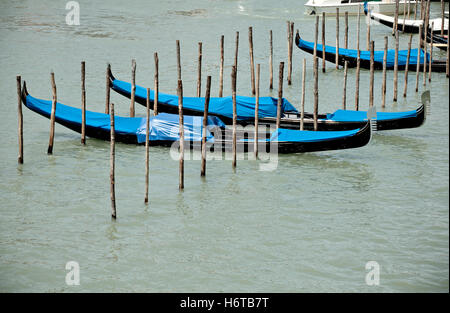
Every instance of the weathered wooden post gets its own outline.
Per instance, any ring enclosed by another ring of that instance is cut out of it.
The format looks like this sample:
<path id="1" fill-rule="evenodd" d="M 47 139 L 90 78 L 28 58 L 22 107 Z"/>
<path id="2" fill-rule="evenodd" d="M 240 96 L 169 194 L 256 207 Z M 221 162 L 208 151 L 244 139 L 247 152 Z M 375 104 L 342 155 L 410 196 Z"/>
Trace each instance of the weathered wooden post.
<path id="1" fill-rule="evenodd" d="M 57 98 L 57 93 L 55 81 L 54 74 L 55 73 L 51 72 L 51 76 L 52 94 L 52 106 L 50 122 L 50 132 L 48 149 L 47 153 L 52 155 L 54 141 L 55 125 L 55 117 Z"/>
<path id="2" fill-rule="evenodd" d="M 115 124 L 114 107 L 114 103 L 111 103 L 110 108 L 110 194 L 111 204 L 112 212 L 111 210 L 112 218 L 116 220 L 116 210 L 115 187 Z"/>
<path id="3" fill-rule="evenodd" d="M 395 0 L 396 2 L 395 8 L 394 25 L 392 33 L 392 35 L 395 35 L 397 30 L 398 30 L 398 23 L 399 7 L 399 0 Z"/>
<path id="4" fill-rule="evenodd" d="M 184 126 L 183 103 L 183 87 L 182 80 L 178 80 L 178 86 L 177 90 L 178 96 L 178 100 L 179 122 L 179 135 L 180 145 L 179 149 L 180 153 L 179 160 L 179 189 L 182 190 L 184 189 Z"/>
<path id="5" fill-rule="evenodd" d="M 291 22 L 290 24 L 291 30 L 290 28 L 291 33 L 290 44 L 290 64 L 289 71 L 290 69 L 290 74 L 288 82 L 288 85 L 291 85 L 292 81 L 292 68 L 293 64 L 292 60 L 293 56 L 294 34 L 294 22 Z"/>
<path id="6" fill-rule="evenodd" d="M 177 68 L 178 80 L 181 80 L 181 60 L 180 45 L 180 41 L 178 40 L 176 40 L 176 44 L 177 58 Z"/>
<path id="7" fill-rule="evenodd" d="M 220 46 L 221 54 L 220 61 L 220 65 L 219 82 L 219 97 L 223 97 L 223 81 L 224 63 L 224 35 L 221 36 Z"/>
<path id="8" fill-rule="evenodd" d="M 135 59 L 132 59 L 132 79 L 131 94 L 130 113 L 130 117 L 134 117 L 135 115 L 135 96 L 136 86 L 135 79 L 136 67 L 136 63 Z"/>
<path id="9" fill-rule="evenodd" d="M 403 17 L 402 30 L 403 34 L 405 32 L 405 28 L 406 12 L 406 6 L 407 8 L 405 1 L 403 4 Z M 409 0 L 408 0 L 408 4 L 409 2 Z"/>
<path id="10" fill-rule="evenodd" d="M 395 37 L 396 41 L 395 46 L 395 51 L 394 70 L 394 90 L 393 101 L 395 102 L 397 101 L 398 87 L 398 65 L 399 45 L 399 40 L 398 29 L 395 33 Z"/>
<path id="11" fill-rule="evenodd" d="M 146 204 L 148 203 L 149 187 L 149 143 L 150 115 L 150 90 L 151 89 L 147 88 L 146 107 L 146 132 L 145 153 L 145 196 L 144 203 Z"/>
<path id="12" fill-rule="evenodd" d="M 344 44 L 345 49 L 348 49 L 348 11 L 345 11 L 345 28 L 344 43 L 345 45 Z"/>
<path id="13" fill-rule="evenodd" d="M 412 39 L 413 35 L 411 33 L 410 36 L 410 40 L 409 38 L 407 57 L 405 70 L 404 83 L 404 88 L 403 97 L 406 97 L 407 93 L 408 78 L 408 74 L 410 59 L 411 51 Z"/>
<path id="14" fill-rule="evenodd" d="M 280 128 L 281 117 L 281 113 L 283 97 L 283 78 L 284 66 L 284 62 L 280 62 L 279 69 L 279 76 L 278 93 L 277 112 L 276 127 L 277 129 Z"/>
<path id="15" fill-rule="evenodd" d="M 269 65 L 269 76 L 270 74 L 269 81 L 269 89 L 272 90 L 273 88 L 273 43 L 272 30 L 270 30 L 269 37 L 270 46 Z"/>
<path id="16" fill-rule="evenodd" d="M 293 33 L 294 23 L 289 21 L 287 21 L 287 30 L 288 50 L 288 68 L 287 79 L 288 85 L 291 85 L 292 81 L 292 61 L 293 49 L 292 51 L 293 45 Z"/>
<path id="17" fill-rule="evenodd" d="M 431 82 L 432 67 L 433 57 L 433 43 L 431 39 L 430 46 L 430 58 L 428 72 L 428 81 Z M 432 29 L 433 31 L 434 27 L 434 22 L 432 22 L 431 30 Z"/>
<path id="18" fill-rule="evenodd" d="M 205 97 L 204 111 L 203 120 L 202 139 L 201 156 L 201 176 L 205 176 L 206 172 L 206 140 L 207 130 L 208 114 L 209 108 L 210 94 L 211 80 L 211 76 L 207 76 L 206 92 Z"/>
<path id="19" fill-rule="evenodd" d="M 106 75 L 106 97 L 105 110 L 105 114 L 109 114 L 110 102 L 110 80 L 111 66 L 108 62 L 107 66 Z"/>
<path id="20" fill-rule="evenodd" d="M 316 18 L 315 39 L 314 48 L 313 60 L 314 78 L 314 92 L 313 90 L 314 98 L 314 108 L 313 112 L 314 124 L 314 130 L 317 131 L 318 129 L 318 125 L 317 121 L 318 115 L 318 66 L 317 53 L 318 31 L 318 26 L 319 18 L 317 15 Z"/>
<path id="21" fill-rule="evenodd" d="M 446 61 L 446 77 L 449 78 L 449 49 L 450 51 L 449 46 L 450 40 L 447 40 L 447 46 Z"/>
<path id="22" fill-rule="evenodd" d="M 360 73 L 360 6 L 358 7 L 357 30 L 357 64 L 356 73 L 355 92 L 355 110 L 359 111 L 359 93 Z"/>
<path id="23" fill-rule="evenodd" d="M 370 17 L 367 21 L 367 25 L 366 42 L 366 50 L 369 51 L 370 51 L 371 37 L 371 20 Z"/>
<path id="24" fill-rule="evenodd" d="M 158 54 L 156 51 L 154 54 L 155 69 L 154 82 L 154 96 L 153 107 L 154 115 L 158 115 L 158 110 L 159 90 L 159 61 Z"/>
<path id="25" fill-rule="evenodd" d="M 237 124 L 237 118 L 236 97 L 236 77 L 237 79 L 236 70 L 236 66 L 233 65 L 231 75 L 232 84 L 231 82 L 232 91 L 232 95 L 233 115 L 233 120 L 232 141 L 232 168 L 235 169 L 236 167 L 236 155 L 237 151 L 236 147 L 237 141 L 236 135 L 237 129 L 236 130 Z"/>
<path id="26" fill-rule="evenodd" d="M 348 61 L 345 61 L 344 70 L 344 78 L 343 95 L 343 107 L 342 105 L 343 110 L 346 110 L 346 94 L 347 84 L 348 66 Z"/>
<path id="27" fill-rule="evenodd" d="M 441 36 L 444 36 L 444 30 L 445 14 L 445 5 L 444 0 L 441 0 Z"/>
<path id="28" fill-rule="evenodd" d="M 256 88 L 255 109 L 255 125 L 254 146 L 254 154 L 256 160 L 258 157 L 258 136 L 259 116 L 259 103 L 260 83 L 260 65 L 258 62 L 257 66 L 256 77 Z"/>
<path id="29" fill-rule="evenodd" d="M 335 57 L 336 69 L 340 68 L 339 67 L 339 8 L 336 8 L 336 59 Z"/>
<path id="30" fill-rule="evenodd" d="M 18 162 L 19 164 L 23 164 L 24 157 L 23 150 L 23 115 L 22 110 L 21 91 L 22 93 L 21 84 L 21 76 L 16 76 L 17 87 L 18 103 L 18 143 L 19 147 Z"/>
<path id="31" fill-rule="evenodd" d="M 81 136 L 81 143 L 85 145 L 86 138 L 85 140 L 86 134 L 86 101 L 85 80 L 85 61 L 81 61 L 81 86 L 82 92 L 81 99 L 82 115 Z"/>
<path id="32" fill-rule="evenodd" d="M 427 34 L 429 25 L 428 23 L 429 19 L 430 5 L 430 1 L 428 0 L 426 4 L 425 5 L 426 10 L 424 13 L 424 17 L 425 21 L 424 25 L 425 25 L 423 30 L 424 32 L 424 52 L 425 58 L 424 56 L 423 75 L 423 85 L 426 86 L 427 67 L 427 63 L 428 61 L 426 56 L 427 54 L 427 47 L 428 49 L 427 42 Z"/>
<path id="33" fill-rule="evenodd" d="M 370 76 L 369 99 L 369 107 L 373 107 L 374 97 L 374 41 L 371 41 L 370 48 Z"/>
<path id="34" fill-rule="evenodd" d="M 383 61 L 382 88 L 382 108 L 385 108 L 386 100 L 386 87 L 387 67 L 387 62 L 388 42 L 388 38 L 386 35 L 384 38 L 384 50 Z"/>
<path id="35" fill-rule="evenodd" d="M 237 71 L 238 59 L 238 55 L 239 39 L 239 33 L 237 30 L 236 34 L 235 45 L 235 52 L 234 65 L 236 69 L 236 78 L 237 76 Z"/>
<path id="36" fill-rule="evenodd" d="M 324 12 L 322 12 L 322 50 L 322 72 L 326 72 L 326 60 L 325 43 L 325 25 L 326 25 L 325 21 L 326 13 Z"/>
<path id="37" fill-rule="evenodd" d="M 198 65 L 197 90 L 197 97 L 200 97 L 201 95 L 201 75 L 202 57 L 202 42 L 199 42 L 198 45 L 198 54 L 199 52 L 198 59 Z"/>
<path id="38" fill-rule="evenodd" d="M 302 72 L 302 88 L 301 103 L 301 107 L 300 126 L 300 130 L 304 130 L 304 122 L 305 104 L 305 93 L 306 69 L 306 60 L 304 57 L 303 61 Z"/>
<path id="39" fill-rule="evenodd" d="M 252 95 L 255 95 L 255 74 L 254 63 L 253 46 L 253 42 L 252 27 L 249 27 L 249 34 L 248 32 L 249 38 L 249 49 L 250 65 L 251 81 L 251 85 Z"/>
<path id="40" fill-rule="evenodd" d="M 418 46 L 418 51 L 416 69 L 416 82 L 415 91 L 418 92 L 419 80 L 420 65 L 421 61 L 420 59 L 422 44 L 422 25 L 419 25 L 419 29 Z"/>

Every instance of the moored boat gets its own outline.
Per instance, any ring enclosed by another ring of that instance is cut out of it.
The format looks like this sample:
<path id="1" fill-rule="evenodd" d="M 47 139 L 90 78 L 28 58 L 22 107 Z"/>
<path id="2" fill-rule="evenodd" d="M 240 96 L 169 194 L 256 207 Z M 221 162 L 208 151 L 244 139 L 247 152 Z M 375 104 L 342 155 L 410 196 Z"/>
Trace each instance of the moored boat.
<path id="1" fill-rule="evenodd" d="M 336 8 L 339 8 L 339 15 L 343 14 L 347 11 L 349 15 L 354 15 L 358 14 L 358 9 L 362 13 L 363 7 L 363 3 L 368 0 L 310 0 L 305 4 L 305 13 L 311 15 L 317 14 L 321 14 L 324 12 L 328 15 L 336 15 Z M 396 5 L 395 0 L 369 0 L 369 4 L 371 8 L 377 12 L 390 14 L 395 12 Z M 404 10 L 407 12 L 412 10 L 416 1 L 410 1 L 410 5 L 408 7 L 408 0 L 401 0 L 399 3 L 399 14 L 403 14 Z"/>
<path id="2" fill-rule="evenodd" d="M 362 128 L 367 122 L 366 111 L 337 110 L 333 113 L 321 114 L 318 115 L 318 130 L 325 131 L 350 130 L 357 128 Z M 415 110 L 400 112 L 376 112 L 376 130 L 385 130 L 420 127 L 424 122 L 425 118 L 425 107 L 423 105 Z M 300 114 L 290 103 L 291 109 L 283 111 L 283 116 L 280 120 L 280 127 L 290 129 L 300 129 Z M 254 124 L 255 97 L 244 97 L 246 100 L 246 110 L 242 111 L 237 108 L 238 116 L 237 122 L 242 125 Z M 166 96 L 158 98 L 158 111 L 163 112 L 176 112 L 178 109 L 178 96 Z M 131 84 L 123 81 L 117 80 L 111 73 L 110 78 L 110 85 L 112 89 L 129 98 L 131 97 Z M 276 125 L 276 105 L 274 104 L 274 109 L 269 109 L 265 112 L 272 112 L 272 114 L 263 116 L 259 119 L 259 123 L 263 125 Z M 136 85 L 135 97 L 135 101 L 145 106 L 146 104 L 146 88 Z M 200 104 L 194 109 L 191 107 L 188 114 L 195 115 L 203 115 L 204 98 L 199 97 L 194 100 Z M 309 113 L 305 113 L 304 124 L 304 130 L 312 130 L 314 126 L 313 114 Z M 218 117 L 226 123 L 231 122 L 227 115 L 221 115 L 221 112 L 210 110 L 209 114 Z M 232 111 L 232 103 L 226 102 L 227 108 L 223 108 L 223 112 Z M 153 109 L 154 94 L 152 90 L 150 93 L 150 104 Z M 216 100 L 218 101 L 223 98 L 211 98 L 210 103 L 210 107 Z M 245 112 L 244 116 L 239 116 L 239 112 Z M 183 98 L 183 103 L 185 103 L 185 99 L 193 99 L 195 98 Z M 284 103 L 289 103 L 285 99 Z"/>
<path id="3" fill-rule="evenodd" d="M 352 68 L 357 66 L 357 59 L 358 51 L 355 49 L 349 49 L 339 48 L 339 53 L 338 64 L 344 67 L 345 61 L 348 61 L 348 67 Z M 417 57 L 420 52 L 419 66 L 422 70 L 425 58 L 424 50 L 415 48 L 417 49 L 411 49 L 409 61 L 409 70 L 415 70 L 417 66 Z M 302 50 L 311 54 L 314 52 L 314 42 L 310 42 L 302 39 L 297 32 L 295 40 L 297 47 Z M 374 70 L 383 70 L 383 64 L 384 50 L 376 50 L 374 53 Z M 360 50 L 360 67 L 366 69 L 370 69 L 370 51 L 364 50 Z M 446 72 L 446 61 L 433 59 L 431 66 L 431 70 L 434 72 Z M 336 61 L 336 47 L 325 45 L 325 59 L 330 62 L 335 63 Z M 407 58 L 407 50 L 399 50 L 398 55 L 398 70 L 403 70 L 406 68 Z M 394 69 L 395 59 L 395 50 L 390 48 L 387 52 L 387 69 L 389 70 Z M 321 44 L 317 44 L 317 56 L 322 59 L 324 47 Z M 427 52 L 426 56 L 428 65 L 430 60 L 430 56 Z"/>
<path id="4" fill-rule="evenodd" d="M 395 22 L 395 18 L 372 10 L 368 10 L 371 8 L 365 2 L 364 7 L 364 14 L 369 17 L 373 20 L 391 28 L 394 28 Z M 397 27 L 396 27 L 398 31 L 403 31 L 403 29 L 405 33 L 419 33 L 420 26 L 423 26 L 423 20 L 417 20 L 402 18 L 398 18 Z M 442 18 L 435 18 L 429 20 L 429 31 L 431 31 L 434 33 L 440 33 L 442 25 Z M 447 34 L 448 32 L 448 18 L 444 18 L 444 33 Z M 432 25 L 434 25 L 432 30 L 431 29 Z"/>
<path id="5" fill-rule="evenodd" d="M 368 120 L 362 128 L 345 131 L 327 131 L 323 132 L 294 130 L 279 128 L 270 133 L 265 133 L 259 137 L 258 144 L 262 151 L 272 153 L 298 153 L 355 148 L 363 146 L 369 143 L 371 138 L 372 131 Z M 149 145 L 169 146 L 179 140 L 179 116 L 175 114 L 161 113 L 149 120 Z M 146 140 L 146 118 L 138 117 L 126 117 L 114 116 L 116 141 L 131 144 L 143 144 Z M 232 150 L 231 129 L 227 128 L 223 122 L 217 117 L 208 117 L 206 135 L 208 148 L 220 151 Z M 86 111 L 86 136 L 104 140 L 110 140 L 110 114 Z M 81 132 L 82 113 L 80 109 L 65 105 L 60 103 L 56 103 L 55 122 L 77 132 Z M 203 117 L 185 115 L 183 124 L 185 134 L 184 138 L 189 148 L 200 148 L 203 129 Z M 52 101 L 39 99 L 28 95 L 25 81 L 22 90 L 22 102 L 29 109 L 45 117 L 50 118 L 52 109 Z M 254 144 L 253 131 L 239 132 L 237 147 L 237 152 L 248 152 L 253 151 Z"/>

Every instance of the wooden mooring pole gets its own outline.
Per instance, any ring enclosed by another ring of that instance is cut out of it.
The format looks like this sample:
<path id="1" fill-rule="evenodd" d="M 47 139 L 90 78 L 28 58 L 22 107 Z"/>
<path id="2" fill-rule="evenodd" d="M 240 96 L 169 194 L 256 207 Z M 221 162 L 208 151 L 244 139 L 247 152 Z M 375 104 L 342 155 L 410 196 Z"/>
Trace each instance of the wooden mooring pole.
<path id="1" fill-rule="evenodd" d="M 335 64 L 337 70 L 339 67 L 339 8 L 336 8 L 336 53 Z"/>
<path id="2" fill-rule="evenodd" d="M 433 43 L 431 39 L 430 46 L 430 58 L 428 72 L 428 81 L 431 82 L 432 69 L 433 57 Z M 431 27 L 432 31 L 434 28 L 434 22 L 432 22 Z"/>
<path id="3" fill-rule="evenodd" d="M 202 42 L 199 42 L 198 45 L 198 65 L 197 89 L 197 97 L 200 97 L 201 95 L 201 75 L 202 69 L 201 71 L 202 63 Z"/>
<path id="4" fill-rule="evenodd" d="M 135 80 L 136 68 L 136 63 L 135 59 L 132 59 L 132 79 L 131 94 L 130 113 L 130 117 L 134 117 L 135 115 L 135 98 L 136 84 Z"/>
<path id="5" fill-rule="evenodd" d="M 178 80 L 181 80 L 181 58 L 180 45 L 180 41 L 178 40 L 176 40 L 176 44 L 177 60 L 177 68 Z"/>
<path id="6" fill-rule="evenodd" d="M 441 0 L 441 36 L 444 36 L 444 31 L 445 15 L 445 5 L 444 0 Z"/>
<path id="7" fill-rule="evenodd" d="M 348 66 L 348 61 L 345 61 L 344 70 L 344 78 L 343 95 L 343 102 L 342 109 L 345 110 L 346 110 L 346 94 L 347 84 Z"/>
<path id="8" fill-rule="evenodd" d="M 370 73 L 369 100 L 369 107 L 373 107 L 374 103 L 374 45 L 375 47 L 374 41 L 371 41 L 370 46 Z"/>
<path id="9" fill-rule="evenodd" d="M 398 65 L 399 45 L 399 38 L 398 29 L 395 33 L 395 41 L 396 39 L 395 46 L 395 51 L 394 70 L 394 87 L 393 101 L 395 102 L 397 101 L 398 89 Z"/>
<path id="10" fill-rule="evenodd" d="M 179 151 L 180 152 L 179 159 L 179 189 L 182 190 L 184 189 L 184 126 L 183 103 L 183 87 L 182 80 L 178 80 L 178 86 L 177 90 L 178 98 L 179 123 L 179 138 L 180 142 Z"/>
<path id="11" fill-rule="evenodd" d="M 81 132 L 81 143 L 84 144 L 86 143 L 86 138 L 85 140 L 86 134 L 86 101 L 85 80 L 85 61 L 81 61 L 81 88 L 82 92 L 81 99 L 82 119 Z"/>
<path id="12" fill-rule="evenodd" d="M 382 83 L 382 103 L 381 107 L 384 108 L 385 108 L 386 100 L 386 88 L 387 68 L 387 62 L 388 42 L 388 38 L 386 35 L 384 38 L 384 47 L 383 64 Z"/>
<path id="13" fill-rule="evenodd" d="M 270 74 L 269 81 L 269 89 L 272 90 L 273 88 L 273 43 L 272 30 L 270 30 L 269 35 L 270 48 L 269 63 L 269 76 Z"/>
<path id="14" fill-rule="evenodd" d="M 220 62 L 219 79 L 219 97 L 223 97 L 223 82 L 224 64 L 224 35 L 221 36 L 220 47 L 221 54 L 220 58 Z"/>
<path id="15" fill-rule="evenodd" d="M 21 76 L 16 76 L 17 89 L 18 101 L 18 143 L 19 147 L 18 162 L 19 164 L 23 164 L 24 159 L 23 148 L 23 119 L 22 106 L 21 95 L 22 91 L 21 86 Z"/>
<path id="16" fill-rule="evenodd" d="M 326 73 L 326 60 L 325 43 L 325 31 L 326 21 L 325 23 L 326 13 L 324 12 L 322 12 L 322 29 L 321 27 L 322 35 L 322 72 Z"/>
<path id="17" fill-rule="evenodd" d="M 110 190 L 111 206 L 112 212 L 111 210 L 112 218 L 116 220 L 116 209 L 115 186 L 115 124 L 114 107 L 114 103 L 111 103 L 110 108 Z"/>
<path id="18" fill-rule="evenodd" d="M 314 126 L 314 130 L 317 131 L 318 129 L 318 124 L 317 120 L 318 116 L 318 64 L 317 53 L 318 31 L 318 26 L 319 18 L 320 17 L 316 16 L 315 38 L 314 49 L 313 59 L 314 81 L 314 92 L 313 90 L 314 98 L 314 107 L 313 112 Z"/>
<path id="19" fill-rule="evenodd" d="M 392 32 L 393 37 L 395 35 L 397 30 L 398 30 L 398 23 L 399 7 L 399 0 L 395 0 L 395 9 L 394 22 L 394 26 Z"/>
<path id="20" fill-rule="evenodd" d="M 356 73 L 355 92 L 355 110 L 359 111 L 359 92 L 360 72 L 360 7 L 358 8 L 357 29 L 357 64 Z"/>
<path id="21" fill-rule="evenodd" d="M 259 117 L 259 105 L 260 85 L 260 65 L 258 62 L 257 66 L 256 75 L 256 88 L 255 109 L 255 125 L 254 146 L 254 154 L 256 160 L 258 157 L 258 137 Z"/>
<path id="22" fill-rule="evenodd" d="M 150 115 L 150 90 L 151 89 L 147 88 L 146 107 L 146 132 L 145 153 L 145 196 L 144 203 L 146 204 L 148 203 L 149 187 L 149 143 Z"/>
<path id="23" fill-rule="evenodd" d="M 252 27 L 249 27 L 248 35 L 249 37 L 249 51 L 250 63 L 251 83 L 251 89 L 252 95 L 255 95 L 255 74 L 254 63 L 253 44 L 253 34 Z"/>
<path id="24" fill-rule="evenodd" d="M 348 49 L 348 11 L 345 11 L 345 26 L 344 41 L 344 45 L 345 49 Z"/>
<path id="25" fill-rule="evenodd" d="M 411 33 L 409 39 L 407 57 L 405 70 L 404 83 L 404 88 L 403 97 L 406 97 L 407 93 L 408 79 L 408 75 L 410 59 L 411 51 L 412 39 L 413 35 Z"/>
<path id="26" fill-rule="evenodd" d="M 232 139 L 232 168 L 235 169 L 236 167 L 236 154 L 237 152 L 236 145 L 237 137 L 236 139 L 237 125 L 237 119 L 236 98 L 236 77 L 237 79 L 236 70 L 236 66 L 233 65 L 231 75 L 232 98 L 233 112 L 233 118 Z"/>
<path id="27" fill-rule="evenodd" d="M 301 103 L 301 107 L 300 126 L 300 130 L 304 130 L 304 119 L 305 107 L 305 103 L 306 77 L 306 60 L 304 57 L 302 67 L 302 86 Z"/>
<path id="28" fill-rule="evenodd" d="M 159 61 L 158 54 L 156 51 L 154 54 L 155 71 L 154 80 L 154 96 L 153 107 L 154 115 L 158 115 L 158 111 L 159 91 Z"/>
<path id="29" fill-rule="evenodd" d="M 108 62 L 107 66 L 106 75 L 106 95 L 105 110 L 105 114 L 109 114 L 110 102 L 110 80 L 111 66 Z"/>
<path id="30" fill-rule="evenodd" d="M 415 91 L 418 92 L 419 80 L 420 65 L 421 61 L 420 54 L 421 56 L 422 40 L 422 25 L 419 25 L 419 29 L 418 46 L 418 51 L 416 67 L 416 80 Z"/>
<path id="31" fill-rule="evenodd" d="M 53 149 L 54 140 L 55 126 L 55 117 L 57 98 L 57 93 L 55 81 L 54 74 L 55 73 L 51 72 L 51 76 L 52 94 L 52 105 L 50 123 L 50 132 L 48 149 L 47 153 L 52 155 Z"/>
<path id="32" fill-rule="evenodd" d="M 211 76 L 207 76 L 207 80 L 205 98 L 204 110 L 203 121 L 202 137 L 201 158 L 201 175 L 202 177 L 206 175 L 206 143 L 207 126 L 210 96 L 211 78 Z"/>
<path id="33" fill-rule="evenodd" d="M 280 128 L 281 116 L 281 112 L 283 97 L 283 80 L 284 66 L 284 62 L 280 62 L 279 69 L 279 76 L 278 93 L 277 112 L 276 127 L 277 129 Z"/>
<path id="34" fill-rule="evenodd" d="M 236 69 L 235 72 L 237 78 L 237 72 L 238 58 L 239 42 L 239 33 L 237 30 L 236 34 L 235 43 L 235 52 L 234 65 Z"/>
<path id="35" fill-rule="evenodd" d="M 292 81 L 292 68 L 293 42 L 293 33 L 294 23 L 289 21 L 287 21 L 287 30 L 288 50 L 288 68 L 287 79 L 288 85 L 291 85 Z"/>

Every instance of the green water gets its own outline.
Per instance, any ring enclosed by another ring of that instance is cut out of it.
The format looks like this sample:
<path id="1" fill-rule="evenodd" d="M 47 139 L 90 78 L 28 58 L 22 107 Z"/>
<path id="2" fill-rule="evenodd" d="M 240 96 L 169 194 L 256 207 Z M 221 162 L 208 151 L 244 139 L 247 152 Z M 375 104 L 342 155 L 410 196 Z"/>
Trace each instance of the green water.
<path id="1" fill-rule="evenodd" d="M 238 94 L 251 95 L 247 27 L 253 26 L 255 63 L 261 63 L 261 95 L 277 95 L 277 89 L 270 93 L 268 68 L 269 30 L 273 30 L 276 89 L 278 64 L 287 58 L 286 21 L 291 19 L 305 39 L 313 40 L 314 18 L 303 14 L 303 1 L 136 1 L 80 2 L 80 26 L 68 26 L 65 22 L 65 1 L 1 1 L 0 6 L 1 121 L 0 126 L 0 292 L 135 292 L 449 292 L 449 286 L 449 84 L 443 73 L 433 73 L 432 82 L 424 87 L 420 76 L 419 94 L 414 92 L 415 73 L 410 73 L 408 97 L 402 98 L 404 75 L 399 73 L 399 102 L 393 104 L 393 71 L 388 72 L 387 111 L 412 110 L 420 105 L 420 93 L 431 90 L 431 113 L 421 128 L 376 133 L 370 145 L 357 149 L 305 154 L 280 155 L 276 171 L 260 171 L 258 161 L 239 160 L 235 174 L 229 160 L 208 161 L 206 179 L 200 179 L 200 161 L 185 161 L 185 192 L 178 191 L 178 161 L 170 159 L 168 148 L 152 147 L 150 153 L 150 204 L 144 205 L 145 150 L 143 146 L 116 144 L 116 171 L 117 221 L 111 221 L 109 191 L 109 143 L 91 139 L 82 147 L 79 135 L 57 124 L 53 156 L 46 155 L 50 121 L 24 108 L 24 133 L 25 163 L 18 166 L 16 75 L 22 75 L 32 96 L 51 99 L 50 70 L 55 72 L 59 102 L 80 107 L 80 62 L 85 60 L 88 110 L 103 111 L 105 98 L 105 68 L 109 61 L 117 78 L 129 81 L 131 76 L 131 58 L 137 61 L 137 84 L 153 87 L 153 52 L 159 52 L 160 92 L 176 94 L 176 39 L 181 41 L 182 75 L 185 95 L 196 95 L 198 41 L 203 43 L 203 94 L 206 75 L 212 75 L 212 96 L 217 96 L 221 35 L 225 35 L 225 94 L 229 94 L 236 31 L 240 32 L 238 76 Z M 341 107 L 343 71 L 327 63 L 327 73 L 319 75 L 319 112 L 331 112 Z M 313 100 L 312 57 L 294 46 L 293 85 L 284 87 L 284 96 L 299 108 L 302 59 L 307 59 L 306 108 L 311 112 Z M 365 281 L 367 261 L 377 261 L 380 267 L 380 286 L 368 286 Z M 76 260 L 80 266 L 80 286 L 67 286 L 65 264 Z M 373 24 L 371 33 L 378 49 L 382 49 L 384 36 L 389 35 L 390 47 L 394 47 L 389 27 Z M 361 109 L 368 109 L 369 72 L 361 70 Z M 112 91 L 111 97 L 116 106 L 116 114 L 127 116 L 130 101 Z M 348 106 L 353 108 L 355 70 L 350 68 L 348 82 Z M 327 44 L 335 45 L 335 16 L 327 19 Z M 375 74 L 375 103 L 380 111 L 381 95 L 381 72 Z M 356 47 L 356 17 L 350 17 L 349 45 Z M 401 33 L 400 46 L 405 50 L 409 36 Z M 361 44 L 365 48 L 365 25 L 362 21 Z M 145 116 L 144 108 L 137 104 L 137 116 Z M 445 53 L 438 51 L 434 58 L 445 58 Z M 440 4 L 431 5 L 438 13 Z"/>

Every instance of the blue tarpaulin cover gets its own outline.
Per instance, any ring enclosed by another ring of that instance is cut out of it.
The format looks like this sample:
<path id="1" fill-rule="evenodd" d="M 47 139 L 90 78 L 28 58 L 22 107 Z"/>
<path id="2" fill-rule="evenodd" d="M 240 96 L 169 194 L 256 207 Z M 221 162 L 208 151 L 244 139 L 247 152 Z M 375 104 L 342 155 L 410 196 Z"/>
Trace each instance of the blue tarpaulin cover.
<path id="1" fill-rule="evenodd" d="M 338 110 L 333 113 L 327 114 L 327 119 L 337 121 L 346 122 L 359 121 L 363 121 L 367 120 L 367 111 Z M 400 119 L 405 118 L 416 117 L 417 113 L 416 109 L 411 111 L 397 112 L 376 112 L 376 120 L 380 121 L 383 120 Z"/>
<path id="2" fill-rule="evenodd" d="M 172 114 L 162 113 L 150 118 L 150 130 L 149 132 L 151 141 L 162 140 L 174 141 L 179 140 L 179 127 L 178 125 L 179 119 L 178 115 Z M 136 135 L 138 143 L 145 142 L 146 136 L 146 117 L 125 117 L 115 116 L 115 130 L 116 134 L 131 135 Z M 55 118 L 56 122 L 64 122 L 81 127 L 82 112 L 81 109 L 76 108 L 59 103 L 56 104 Z M 200 141 L 203 127 L 203 117 L 199 116 L 184 116 L 184 124 L 185 140 L 189 140 Z M 110 132 L 110 115 L 91 111 L 86 111 L 86 126 L 101 129 Z M 31 110 L 46 117 L 50 118 L 51 115 L 52 101 L 38 99 L 27 94 L 25 105 Z M 215 127 L 225 128 L 225 124 L 217 117 L 208 117 L 208 128 Z M 207 140 L 214 140 L 211 134 L 207 129 Z"/>
<path id="3" fill-rule="evenodd" d="M 357 59 L 357 50 L 353 49 L 349 49 L 339 48 L 339 55 L 344 56 L 351 57 Z M 395 61 L 395 50 L 391 49 L 387 51 L 387 68 L 393 68 Z M 299 48 L 303 48 L 307 50 L 314 50 L 314 42 L 306 41 L 300 38 L 298 45 Z M 407 59 L 407 50 L 399 50 L 398 63 L 399 66 L 405 66 Z M 383 64 L 384 51 L 374 51 L 374 62 L 378 63 Z M 409 64 L 416 65 L 417 61 L 418 49 L 411 49 L 410 56 Z M 364 51 L 360 50 L 360 59 L 370 61 L 370 51 Z M 325 45 L 325 52 L 327 53 L 336 54 L 336 47 Z M 317 44 L 318 56 L 321 56 L 323 49 L 321 44 Z M 420 49 L 420 64 L 424 64 L 424 52 Z M 430 58 L 429 54 L 427 52 L 427 63 L 429 62 Z"/>
<path id="4" fill-rule="evenodd" d="M 219 116 L 223 116 L 231 119 L 233 115 L 232 96 L 227 97 L 210 97 L 209 113 Z M 237 120 L 249 120 L 254 119 L 255 113 L 255 97 L 236 96 L 236 102 Z M 272 97 L 259 97 L 259 116 L 260 118 L 277 116 L 277 99 Z M 195 110 L 200 112 L 204 112 L 204 105 L 205 101 L 204 97 L 183 97 L 183 108 Z M 178 96 L 158 93 L 158 103 L 162 103 L 176 107 L 178 107 Z M 112 88 L 117 91 L 120 91 L 126 94 L 131 94 L 131 84 L 126 82 L 115 79 L 112 83 Z M 282 112 L 298 112 L 296 108 L 287 100 L 283 98 L 282 107 Z M 146 88 L 136 85 L 135 97 L 146 99 L 147 95 Z M 154 91 L 150 90 L 150 101 L 154 101 Z"/>

